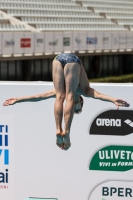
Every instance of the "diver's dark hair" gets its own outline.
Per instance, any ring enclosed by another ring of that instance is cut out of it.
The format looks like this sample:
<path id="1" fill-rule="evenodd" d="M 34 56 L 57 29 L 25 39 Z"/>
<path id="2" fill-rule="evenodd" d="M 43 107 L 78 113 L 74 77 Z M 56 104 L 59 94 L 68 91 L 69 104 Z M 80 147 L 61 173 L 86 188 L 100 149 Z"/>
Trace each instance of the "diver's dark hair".
<path id="1" fill-rule="evenodd" d="M 82 111 L 84 101 L 81 95 L 80 97 L 81 109 L 77 110 L 78 111 L 74 110 L 75 115 L 76 114 L 80 114 Z"/>

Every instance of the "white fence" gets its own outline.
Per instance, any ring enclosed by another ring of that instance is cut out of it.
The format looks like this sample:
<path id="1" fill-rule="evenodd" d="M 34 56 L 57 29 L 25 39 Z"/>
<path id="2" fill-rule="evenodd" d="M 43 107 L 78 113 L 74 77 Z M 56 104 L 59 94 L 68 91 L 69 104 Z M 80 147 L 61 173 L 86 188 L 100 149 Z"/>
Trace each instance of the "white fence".
<path id="1" fill-rule="evenodd" d="M 56 32 L 34 33 L 0 33 L 0 55 L 1 57 L 6 55 L 8 56 L 21 55 L 23 56 L 28 54 L 32 55 L 39 54 L 51 54 L 59 52 L 90 51 L 98 52 L 99 51 L 120 51 L 133 50 L 133 32 L 107 32 L 97 31 L 89 32 L 86 31 L 82 32 Z"/>

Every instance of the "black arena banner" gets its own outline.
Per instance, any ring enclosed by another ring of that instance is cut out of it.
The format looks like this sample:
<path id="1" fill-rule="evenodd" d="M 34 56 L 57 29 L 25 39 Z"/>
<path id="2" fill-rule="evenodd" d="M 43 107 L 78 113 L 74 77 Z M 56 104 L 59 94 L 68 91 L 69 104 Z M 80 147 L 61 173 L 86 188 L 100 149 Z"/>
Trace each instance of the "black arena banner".
<path id="1" fill-rule="evenodd" d="M 96 117 L 91 125 L 89 133 L 92 135 L 110 135 L 123 136 L 128 135 L 133 133 L 133 110 L 109 110 L 102 113 Z"/>

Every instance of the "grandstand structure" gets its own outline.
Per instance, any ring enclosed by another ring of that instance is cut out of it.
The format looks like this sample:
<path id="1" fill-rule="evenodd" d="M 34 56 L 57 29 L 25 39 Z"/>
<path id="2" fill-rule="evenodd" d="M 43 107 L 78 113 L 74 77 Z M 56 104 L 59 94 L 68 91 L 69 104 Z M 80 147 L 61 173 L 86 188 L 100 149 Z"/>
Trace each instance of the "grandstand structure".
<path id="1" fill-rule="evenodd" d="M 69 52 L 76 53 L 80 58 L 84 66 L 88 76 L 88 78 L 93 78 L 128 73 L 133 72 L 133 55 L 132 57 L 133 49 L 133 0 L 81 0 L 79 1 L 73 0 L 0 0 L 0 38 L 1 42 L 0 49 L 0 80 L 41 80 L 45 81 L 52 80 L 51 73 L 52 61 L 56 54 L 62 52 Z M 34 40 L 40 41 L 40 46 L 43 45 L 42 49 L 38 52 L 38 47 L 35 48 Z M 59 39 L 63 40 L 62 47 L 56 48 L 57 43 L 60 43 Z M 49 48 L 47 48 L 47 43 L 49 37 L 53 38 L 52 42 L 49 41 Z M 112 41 L 117 44 L 121 37 L 121 41 L 115 49 Z M 110 47 L 107 48 L 107 42 L 109 42 L 109 38 L 110 36 Z M 30 44 L 30 36 L 33 41 L 33 45 Z M 18 48 L 18 43 L 20 42 L 21 49 Z M 75 46 L 74 41 L 78 42 L 76 48 Z M 27 43 L 28 46 L 23 46 L 23 43 Z M 27 49 L 32 46 L 32 51 Z M 80 43 L 84 39 L 82 47 Z M 67 39 L 69 35 L 70 40 Z M 70 41 L 72 44 L 69 46 Z"/>

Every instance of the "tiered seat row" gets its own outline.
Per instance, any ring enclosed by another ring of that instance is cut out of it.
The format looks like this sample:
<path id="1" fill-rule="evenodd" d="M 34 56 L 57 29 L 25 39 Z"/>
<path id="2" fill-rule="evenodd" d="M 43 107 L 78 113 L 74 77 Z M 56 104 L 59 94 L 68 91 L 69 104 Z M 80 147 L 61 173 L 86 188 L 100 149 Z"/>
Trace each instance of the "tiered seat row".
<path id="1" fill-rule="evenodd" d="M 59 11 L 61 10 L 66 12 L 67 11 L 75 11 L 75 10 L 79 12 L 88 12 L 87 8 L 82 8 L 81 6 L 69 5 L 59 5 L 61 4 L 57 5 L 59 4 L 55 5 L 49 5 L 51 4 L 47 5 L 47 4 L 43 6 L 40 4 L 31 4 L 27 3 L 23 4 L 11 3 L 13 4 L 9 3 L 1 3 L 0 6 L 1 9 L 12 10 L 16 10 L 14 9 L 21 10 L 29 10 L 48 11 L 46 10 L 51 11 L 57 11 L 55 10 Z"/>
<path id="2" fill-rule="evenodd" d="M 117 19 L 118 24 L 123 25 L 133 25 L 133 19 Z"/>
<path id="3" fill-rule="evenodd" d="M 45 18 L 41 17 L 43 18 L 37 17 L 39 18 L 35 17 L 22 17 L 22 21 L 23 21 L 29 24 L 108 24 L 106 25 L 111 24 L 115 24 L 108 19 L 97 18 L 95 19 L 91 18 L 93 19 L 89 18 L 51 18 L 53 17 L 49 18 Z"/>
<path id="4" fill-rule="evenodd" d="M 121 8 L 123 9 L 119 8 L 120 9 L 116 8 L 104 8 L 100 7 L 102 8 L 94 8 L 94 11 L 97 13 L 125 13 L 126 14 L 127 13 L 132 14 L 133 13 L 133 9 L 127 9 Z"/>
<path id="5" fill-rule="evenodd" d="M 116 1 L 112 3 L 111 3 L 107 1 L 106 2 L 104 1 L 100 2 L 102 1 L 82 1 L 83 8 L 84 7 L 92 7 L 97 8 L 98 6 L 98 8 L 102 7 L 102 8 L 106 7 L 113 8 L 120 8 L 131 9 L 131 3 L 128 4 L 128 1 L 125 5 L 124 2 L 120 4 L 118 1 Z"/>
<path id="6" fill-rule="evenodd" d="M 106 16 L 107 19 L 133 19 L 133 14 L 122 14 L 118 13 L 120 14 L 114 13 L 107 13 Z"/>
<path id="7" fill-rule="evenodd" d="M 105 0 L 92 0 L 81 0 L 83 8 L 84 7 L 86 7 L 91 9 L 92 11 L 92 8 L 95 13 L 101 13 L 106 15 L 104 16 L 108 19 L 112 20 L 117 23 L 115 24 L 122 25 L 128 25 L 129 29 L 132 30 L 133 20 L 133 0 Z"/>
<path id="8" fill-rule="evenodd" d="M 10 14 L 14 16 L 17 16 L 21 17 L 25 16 L 29 17 L 27 16 L 41 17 L 41 16 L 45 17 L 50 16 L 48 17 L 52 16 L 51 17 L 53 16 L 58 17 L 82 17 L 80 18 L 85 17 L 91 17 L 92 14 L 93 17 L 96 16 L 98 17 L 99 16 L 97 13 L 97 15 L 90 12 L 76 12 L 66 11 L 68 12 L 60 11 L 40 11 L 36 10 L 38 11 L 28 10 L 8 10 L 8 14 Z"/>
<path id="9" fill-rule="evenodd" d="M 116 30 L 114 31 L 123 30 L 121 31 L 128 30 L 121 25 L 96 25 L 92 24 L 94 25 L 78 24 L 39 24 L 38 23 L 37 28 L 43 31 L 44 30 L 49 30 L 54 31 L 54 30 L 58 31 L 56 30 L 61 31 L 66 30 L 70 31 L 77 30 L 94 30 L 92 31 L 97 30 L 107 30 L 105 31 L 111 30 Z"/>
<path id="10" fill-rule="evenodd" d="M 0 24 L 0 31 L 30 31 L 26 29 L 25 25 L 24 25 L 20 24 L 22 25 L 18 24 L 20 25 L 14 24 L 16 25 L 10 24 Z"/>
<path id="11" fill-rule="evenodd" d="M 12 4 L 13 3 L 26 4 L 24 3 L 28 4 L 26 3 L 35 4 L 42 4 L 40 5 L 49 4 L 53 4 L 51 5 L 55 4 L 68 5 L 73 5 L 77 6 L 74 1 L 68 0 L 36 0 L 38 1 L 34 0 L 4 0 L 6 1 L 2 0 L 1 1 L 1 3 L 11 3 Z"/>
<path id="12" fill-rule="evenodd" d="M 93 0 L 94 3 L 95 2 L 103 2 L 108 3 L 106 2 L 111 3 L 116 3 L 116 4 L 120 3 L 129 4 L 133 4 L 133 1 L 131 0 L 125 0 L 127 1 L 123 0 Z M 82 2 L 87 2 L 92 1 L 92 0 L 79 0 Z M 75 2 L 78 0 L 72 0 L 71 1 Z"/>

